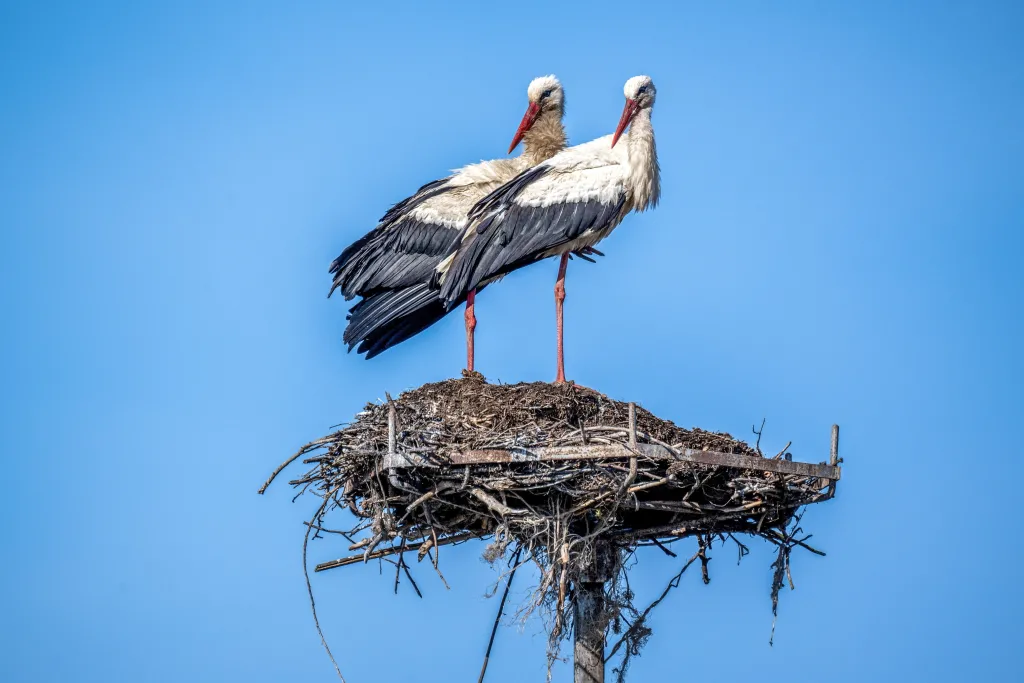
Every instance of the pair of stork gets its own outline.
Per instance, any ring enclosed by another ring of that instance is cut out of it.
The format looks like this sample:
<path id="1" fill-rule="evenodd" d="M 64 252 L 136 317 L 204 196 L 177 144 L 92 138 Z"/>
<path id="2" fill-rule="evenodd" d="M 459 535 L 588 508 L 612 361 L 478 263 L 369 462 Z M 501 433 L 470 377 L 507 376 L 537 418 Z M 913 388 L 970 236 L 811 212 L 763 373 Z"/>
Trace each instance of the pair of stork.
<path id="1" fill-rule="evenodd" d="M 657 91 L 649 76 L 631 77 L 624 85 L 625 105 L 614 133 L 580 145 L 568 147 L 562 122 L 565 98 L 561 83 L 553 75 L 533 79 L 527 91 L 529 105 L 508 149 L 510 154 L 522 141 L 525 151 L 518 157 L 473 163 L 425 185 L 389 210 L 374 229 L 349 247 L 332 263 L 333 287 L 347 298 L 362 297 L 350 311 L 343 341 L 369 358 L 421 332 L 461 304 L 466 304 L 467 371 L 474 370 L 475 294 L 509 272 L 551 256 L 561 257 L 555 288 L 557 343 L 557 383 L 565 382 L 563 342 L 564 279 L 571 253 L 585 258 L 600 253 L 593 248 L 632 211 L 641 212 L 658 204 L 660 179 L 651 115 Z M 628 126 L 624 144 L 617 144 Z"/>

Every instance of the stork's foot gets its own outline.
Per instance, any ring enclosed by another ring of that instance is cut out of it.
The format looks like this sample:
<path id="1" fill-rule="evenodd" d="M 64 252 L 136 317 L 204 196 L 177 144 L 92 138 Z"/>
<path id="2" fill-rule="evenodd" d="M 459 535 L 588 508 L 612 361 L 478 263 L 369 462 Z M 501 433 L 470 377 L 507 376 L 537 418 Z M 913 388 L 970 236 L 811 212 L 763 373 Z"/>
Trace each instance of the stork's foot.
<path id="1" fill-rule="evenodd" d="M 486 379 L 483 374 L 477 371 L 466 369 L 464 369 L 461 374 L 464 379 L 478 381 L 482 382 L 486 382 Z"/>

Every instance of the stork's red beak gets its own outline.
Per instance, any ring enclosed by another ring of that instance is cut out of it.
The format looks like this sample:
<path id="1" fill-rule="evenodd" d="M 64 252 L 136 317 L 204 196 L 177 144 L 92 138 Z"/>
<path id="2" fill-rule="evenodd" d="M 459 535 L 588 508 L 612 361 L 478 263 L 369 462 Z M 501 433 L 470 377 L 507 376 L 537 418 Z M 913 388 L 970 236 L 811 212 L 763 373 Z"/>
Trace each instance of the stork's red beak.
<path id="1" fill-rule="evenodd" d="M 508 151 L 510 154 L 522 140 L 526 132 L 532 127 L 539 115 L 541 110 L 540 106 L 536 103 L 531 102 L 528 107 L 516 132 Z"/>
<path id="2" fill-rule="evenodd" d="M 613 148 L 637 111 L 638 109 L 638 104 L 635 100 L 627 99 L 617 127 L 614 134 L 611 147 Z"/>

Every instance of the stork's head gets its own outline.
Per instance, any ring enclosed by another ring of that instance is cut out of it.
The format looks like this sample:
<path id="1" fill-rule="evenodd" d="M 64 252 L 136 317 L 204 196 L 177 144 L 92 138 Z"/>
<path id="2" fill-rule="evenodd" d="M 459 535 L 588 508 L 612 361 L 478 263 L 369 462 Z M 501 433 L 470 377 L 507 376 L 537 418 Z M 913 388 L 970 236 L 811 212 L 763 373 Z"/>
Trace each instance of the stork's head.
<path id="1" fill-rule="evenodd" d="M 626 100 L 622 114 L 612 140 L 613 148 L 624 131 L 638 112 L 643 109 L 648 109 L 653 106 L 656 95 L 656 89 L 650 76 L 642 75 L 630 78 L 625 84 L 624 93 Z"/>
<path id="2" fill-rule="evenodd" d="M 548 113 L 555 114 L 560 120 L 564 107 L 564 95 L 561 83 L 553 74 L 534 79 L 530 84 L 527 91 L 529 104 L 510 146 L 509 153 L 511 153 L 538 119 Z"/>

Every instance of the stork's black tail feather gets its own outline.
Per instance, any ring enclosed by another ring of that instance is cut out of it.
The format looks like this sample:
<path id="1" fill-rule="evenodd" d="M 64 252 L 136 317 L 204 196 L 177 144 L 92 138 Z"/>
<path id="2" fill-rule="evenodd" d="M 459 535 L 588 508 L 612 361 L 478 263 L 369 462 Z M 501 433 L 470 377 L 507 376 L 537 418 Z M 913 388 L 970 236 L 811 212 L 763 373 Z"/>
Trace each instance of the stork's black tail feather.
<path id="1" fill-rule="evenodd" d="M 400 289 L 383 291 L 364 299 L 351 309 L 348 316 L 349 322 L 343 337 L 350 350 L 358 346 L 358 353 L 365 353 L 367 359 L 371 358 L 428 328 L 449 313 L 440 298 L 438 290 L 424 283 Z"/>
<path id="2" fill-rule="evenodd" d="M 347 247 L 331 264 L 329 271 L 332 276 L 332 286 L 328 295 L 329 298 L 336 289 L 343 287 L 345 279 L 345 271 L 353 257 L 377 234 L 377 230 L 375 229 Z M 352 298 L 349 294 L 346 298 Z"/>

